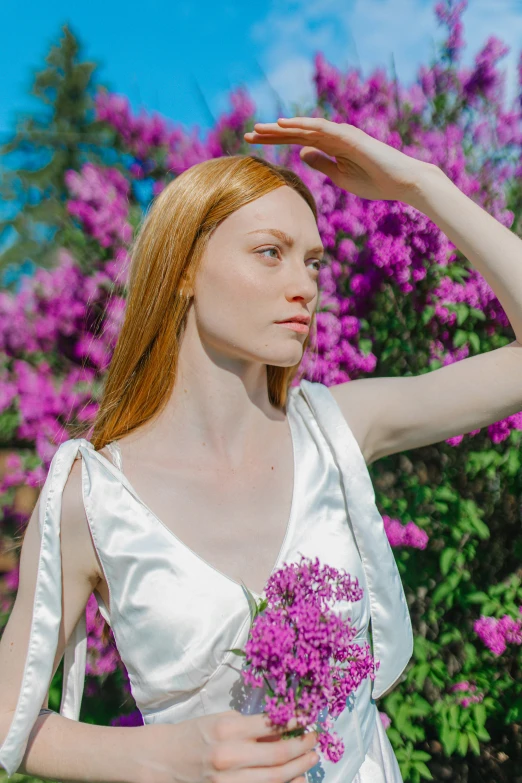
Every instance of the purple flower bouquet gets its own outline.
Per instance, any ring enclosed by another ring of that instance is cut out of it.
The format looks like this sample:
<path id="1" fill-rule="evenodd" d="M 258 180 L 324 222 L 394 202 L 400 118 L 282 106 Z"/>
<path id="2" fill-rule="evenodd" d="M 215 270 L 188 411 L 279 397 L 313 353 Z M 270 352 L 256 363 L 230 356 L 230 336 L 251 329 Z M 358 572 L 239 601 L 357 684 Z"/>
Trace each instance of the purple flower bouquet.
<path id="1" fill-rule="evenodd" d="M 359 645 L 352 641 L 358 629 L 332 610 L 331 605 L 338 601 L 359 601 L 364 594 L 357 579 L 352 579 L 349 574 L 301 555 L 300 563 L 285 564 L 271 575 L 266 588 L 266 597 L 257 602 L 246 586 L 251 612 L 251 628 L 244 650 L 235 648 L 230 651 L 245 658 L 242 674 L 244 683 L 255 688 L 266 687 L 264 709 L 275 726 L 286 725 L 291 718 L 296 718 L 298 728 L 284 733 L 286 737 L 302 734 L 306 729 L 317 730 L 319 750 L 332 762 L 339 762 L 344 752 L 344 744 L 340 737 L 331 731 L 333 721 L 346 707 L 347 699 L 367 676 L 374 680 L 376 668 L 369 644 Z M 327 716 L 320 720 L 323 711 Z"/>

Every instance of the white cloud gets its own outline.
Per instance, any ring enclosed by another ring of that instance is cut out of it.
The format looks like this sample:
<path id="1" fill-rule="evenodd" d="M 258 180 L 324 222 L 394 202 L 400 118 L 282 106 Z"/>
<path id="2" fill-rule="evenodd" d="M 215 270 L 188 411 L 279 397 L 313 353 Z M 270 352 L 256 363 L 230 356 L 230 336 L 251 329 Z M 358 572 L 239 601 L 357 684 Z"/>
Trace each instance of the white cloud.
<path id="1" fill-rule="evenodd" d="M 434 2 L 418 0 L 275 0 L 266 17 L 251 28 L 251 38 L 259 53 L 259 66 L 265 76 L 247 86 L 258 108 L 257 116 L 261 119 L 272 118 L 277 108 L 275 93 L 282 99 L 284 109 L 288 111 L 294 102 L 301 105 L 312 104 L 315 92 L 312 80 L 314 54 L 320 50 L 329 62 L 344 72 L 351 67 L 360 68 L 365 78 L 377 67 L 384 67 L 391 77 L 392 54 L 399 79 L 403 84 L 410 84 L 415 80 L 419 65 L 429 64 L 445 31 L 438 26 L 434 11 Z M 489 35 L 495 35 L 511 47 L 511 52 L 500 61 L 500 68 L 507 70 L 507 98 L 511 103 L 516 91 L 516 64 L 522 39 L 522 0 L 471 0 L 463 15 L 465 47 L 462 64 L 469 66 Z"/>

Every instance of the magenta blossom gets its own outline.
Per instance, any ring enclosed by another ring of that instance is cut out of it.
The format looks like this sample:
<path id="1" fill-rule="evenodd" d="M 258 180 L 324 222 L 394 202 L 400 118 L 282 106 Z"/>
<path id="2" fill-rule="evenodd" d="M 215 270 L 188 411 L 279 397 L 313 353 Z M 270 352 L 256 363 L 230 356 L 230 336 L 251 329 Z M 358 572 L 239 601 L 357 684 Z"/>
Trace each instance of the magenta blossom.
<path id="1" fill-rule="evenodd" d="M 474 622 L 474 628 L 475 631 L 485 645 L 497 656 L 501 655 L 505 650 L 508 643 L 522 645 L 522 617 L 516 620 L 506 614 L 502 618 L 498 619 L 491 617 L 482 616 Z M 522 606 L 520 606 L 519 611 L 522 615 Z"/>
<path id="2" fill-rule="evenodd" d="M 359 601 L 364 593 L 356 578 L 352 579 L 349 574 L 301 555 L 301 562 L 285 564 L 272 575 L 267 585 L 266 596 L 256 607 L 245 651 L 233 650 L 245 656 L 244 683 L 255 688 L 266 687 L 265 710 L 274 725 L 283 725 L 296 716 L 299 734 L 307 727 L 317 728 L 319 748 L 330 761 L 338 762 L 344 752 L 344 745 L 340 737 L 331 732 L 333 721 L 345 709 L 347 700 L 366 677 L 375 678 L 376 666 L 368 643 L 361 646 L 352 642 L 358 630 L 331 608 L 338 601 Z M 321 722 L 318 717 L 325 709 L 328 715 Z"/>
<path id="3" fill-rule="evenodd" d="M 457 700 L 461 707 L 467 707 L 473 703 L 479 703 L 483 701 L 484 697 L 484 693 L 477 693 L 477 687 L 475 684 L 468 681 L 462 681 L 455 684 L 450 687 L 450 692 L 458 694 Z M 460 696 L 461 692 L 472 693 L 473 695 Z"/>

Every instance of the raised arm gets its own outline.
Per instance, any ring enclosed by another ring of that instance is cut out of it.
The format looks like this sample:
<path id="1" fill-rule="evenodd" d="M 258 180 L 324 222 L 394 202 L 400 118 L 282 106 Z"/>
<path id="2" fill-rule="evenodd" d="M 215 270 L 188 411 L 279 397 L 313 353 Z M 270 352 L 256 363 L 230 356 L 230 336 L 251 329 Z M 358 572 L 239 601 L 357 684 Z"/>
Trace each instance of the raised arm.
<path id="1" fill-rule="evenodd" d="M 522 411 L 522 240 L 461 192 L 439 168 L 428 167 L 420 171 L 416 190 L 408 197 L 408 202 L 423 212 L 440 227 L 490 285 L 507 315 L 517 339 L 505 346 L 470 357 L 421 375 L 400 377 L 369 378 L 340 384 L 330 389 L 357 437 L 368 463 L 387 455 L 437 442 L 478 429 Z"/>
<path id="2" fill-rule="evenodd" d="M 339 187 L 369 200 L 399 200 L 424 212 L 442 230 L 491 286 L 507 315 L 517 339 L 510 344 L 418 376 L 361 379 L 333 386 L 331 391 L 356 437 L 367 462 L 389 454 L 437 442 L 481 428 L 522 410 L 522 240 L 464 194 L 438 167 L 413 158 L 346 123 L 336 123 L 322 118 L 295 117 L 279 119 L 277 123 L 255 123 L 254 131 L 244 134 L 248 143 L 304 145 L 299 155 L 309 165 L 325 174 Z"/>

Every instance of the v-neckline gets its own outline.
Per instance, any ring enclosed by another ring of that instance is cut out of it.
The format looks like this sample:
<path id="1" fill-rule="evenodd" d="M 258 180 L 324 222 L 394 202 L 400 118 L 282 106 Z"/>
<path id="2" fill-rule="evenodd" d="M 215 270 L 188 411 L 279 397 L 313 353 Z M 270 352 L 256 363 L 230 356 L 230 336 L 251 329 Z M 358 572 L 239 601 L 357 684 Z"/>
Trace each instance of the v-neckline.
<path id="1" fill-rule="evenodd" d="M 200 555 L 174 533 L 140 497 L 123 471 L 98 451 L 93 449 L 94 453 L 110 468 L 112 473 L 116 472 L 122 484 L 136 499 L 183 549 L 202 562 L 204 566 L 210 569 L 229 582 L 242 589 L 246 587 L 257 600 L 264 595 L 269 581 L 279 566 L 283 554 L 287 547 L 294 521 L 296 510 L 296 504 L 298 469 L 296 438 L 292 417 L 293 413 L 291 404 L 293 387 L 291 387 L 287 396 L 286 413 L 292 445 L 293 463 L 293 486 L 290 510 L 283 539 L 274 564 L 261 593 L 252 590 L 246 585 L 237 581 L 223 572 Z M 116 440 L 108 445 L 114 446 L 117 450 L 121 465 L 122 461 L 121 450 Z"/>

